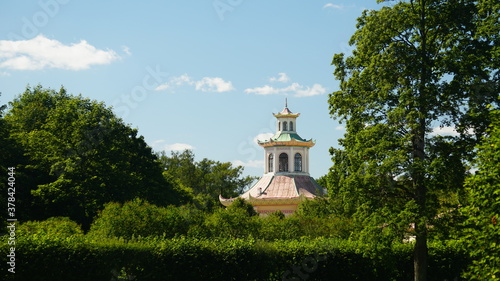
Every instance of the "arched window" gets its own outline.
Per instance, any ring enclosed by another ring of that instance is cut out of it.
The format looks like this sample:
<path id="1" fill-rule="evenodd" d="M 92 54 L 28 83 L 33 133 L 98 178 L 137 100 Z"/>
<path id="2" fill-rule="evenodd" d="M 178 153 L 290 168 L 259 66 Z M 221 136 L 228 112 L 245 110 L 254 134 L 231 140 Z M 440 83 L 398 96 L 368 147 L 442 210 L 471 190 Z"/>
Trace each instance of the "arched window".
<path id="1" fill-rule="evenodd" d="M 283 131 L 288 131 L 287 128 L 287 123 L 285 120 L 283 123 Z"/>
<path id="2" fill-rule="evenodd" d="M 273 172 L 273 167 L 274 157 L 272 153 L 270 155 L 269 153 L 268 160 L 268 172 Z"/>
<path id="3" fill-rule="evenodd" d="M 297 172 L 302 172 L 302 157 L 300 153 L 296 153 L 294 157 L 294 170 Z"/>
<path id="4" fill-rule="evenodd" d="M 293 121 L 290 121 L 290 126 L 289 124 L 290 130 L 290 131 L 294 131 L 294 126 Z"/>
<path id="5" fill-rule="evenodd" d="M 288 172 L 288 155 L 285 153 L 281 153 L 279 156 L 279 172 Z"/>
<path id="6" fill-rule="evenodd" d="M 281 131 L 281 122 L 278 122 L 278 131 Z"/>

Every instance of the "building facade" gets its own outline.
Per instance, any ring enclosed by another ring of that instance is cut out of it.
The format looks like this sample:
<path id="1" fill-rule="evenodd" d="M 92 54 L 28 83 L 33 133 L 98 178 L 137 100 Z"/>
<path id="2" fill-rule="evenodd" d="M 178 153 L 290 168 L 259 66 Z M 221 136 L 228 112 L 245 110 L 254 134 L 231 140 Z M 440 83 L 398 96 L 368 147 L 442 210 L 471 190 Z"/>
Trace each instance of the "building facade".
<path id="1" fill-rule="evenodd" d="M 310 162 L 309 157 L 309 149 L 315 145 L 315 141 L 311 139 L 307 140 L 300 137 L 297 132 L 297 119 L 301 113 L 292 113 L 288 108 L 287 102 L 285 108 L 279 113 L 273 114 L 276 119 L 276 132 L 270 139 L 259 141 L 258 144 L 264 148 L 264 159 L 265 164 L 263 177 L 247 191 L 240 196 L 252 204 L 257 212 L 262 215 L 278 211 L 282 212 L 286 215 L 290 215 L 296 210 L 298 205 L 302 200 L 311 199 L 323 194 L 323 189 L 314 180 L 309 173 Z M 225 206 L 229 206 L 235 198 L 227 199 L 220 197 L 220 202 Z"/>

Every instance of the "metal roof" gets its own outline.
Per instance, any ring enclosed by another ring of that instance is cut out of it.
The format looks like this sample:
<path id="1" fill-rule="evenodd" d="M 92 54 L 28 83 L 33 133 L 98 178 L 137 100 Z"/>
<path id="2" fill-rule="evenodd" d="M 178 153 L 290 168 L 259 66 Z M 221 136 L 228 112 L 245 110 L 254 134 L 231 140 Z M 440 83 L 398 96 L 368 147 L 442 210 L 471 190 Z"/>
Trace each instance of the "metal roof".
<path id="1" fill-rule="evenodd" d="M 318 185 L 312 177 L 304 175 L 264 175 L 254 186 L 240 196 L 240 197 L 249 201 L 253 204 L 260 204 L 257 202 L 261 201 L 266 204 L 273 202 L 276 204 L 282 201 L 294 201 L 304 199 L 311 199 L 323 193 L 323 189 Z M 220 196 L 220 200 L 223 205 L 230 205 L 234 199 L 225 199 Z"/>

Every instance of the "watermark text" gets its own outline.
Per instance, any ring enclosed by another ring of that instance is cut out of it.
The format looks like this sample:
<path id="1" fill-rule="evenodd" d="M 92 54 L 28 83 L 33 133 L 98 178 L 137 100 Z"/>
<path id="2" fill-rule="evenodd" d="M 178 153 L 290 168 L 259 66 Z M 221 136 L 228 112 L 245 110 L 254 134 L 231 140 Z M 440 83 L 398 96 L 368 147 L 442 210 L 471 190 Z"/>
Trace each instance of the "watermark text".
<path id="1" fill-rule="evenodd" d="M 8 242 L 9 248 L 7 257 L 8 271 L 15 274 L 15 265 L 16 257 L 15 253 L 16 235 L 16 224 L 17 220 L 16 215 L 15 195 L 16 191 L 15 180 L 15 168 L 9 166 L 7 176 L 8 174 L 7 183 L 8 186 L 7 191 L 7 212 L 8 216 L 7 220 L 8 238 Z"/>

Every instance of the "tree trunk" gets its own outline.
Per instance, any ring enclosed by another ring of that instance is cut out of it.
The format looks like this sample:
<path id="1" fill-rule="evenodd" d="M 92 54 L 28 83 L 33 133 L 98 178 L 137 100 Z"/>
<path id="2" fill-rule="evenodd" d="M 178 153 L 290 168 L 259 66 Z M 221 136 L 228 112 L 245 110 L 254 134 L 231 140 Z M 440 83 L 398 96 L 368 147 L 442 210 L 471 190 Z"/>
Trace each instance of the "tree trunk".
<path id="1" fill-rule="evenodd" d="M 426 208 L 426 197 L 427 190 L 424 181 L 424 175 L 421 166 L 425 156 L 424 151 L 425 142 L 424 139 L 424 130 L 414 139 L 414 161 L 417 162 L 413 176 L 414 177 L 413 181 L 415 192 L 415 199 L 417 206 L 417 213 L 415 218 L 414 227 L 416 238 L 416 242 L 414 248 L 414 281 L 427 281 L 427 223 Z"/>
<path id="2" fill-rule="evenodd" d="M 427 47 L 427 41 L 426 0 L 420 0 L 420 17 L 419 30 L 421 38 L 420 55 L 421 63 L 419 93 L 417 100 L 417 106 L 419 114 L 425 117 L 419 117 L 417 125 L 414 132 L 413 141 L 413 158 L 414 162 L 413 173 L 413 184 L 417 209 L 415 224 L 416 242 L 414 248 L 414 281 L 427 281 L 427 260 L 428 256 L 427 239 L 427 217 L 426 206 L 427 188 L 424 180 L 425 176 L 425 170 L 423 167 L 426 156 L 425 153 L 425 147 L 426 117 L 428 113 L 427 106 L 427 99 L 428 93 L 427 84 L 429 80 L 430 65 Z"/>
<path id="3" fill-rule="evenodd" d="M 419 124 L 417 132 L 413 138 L 413 156 L 414 160 L 413 175 L 413 183 L 415 194 L 415 199 L 417 206 L 417 211 L 414 224 L 414 229 L 416 237 L 416 242 L 414 248 L 414 281 L 427 281 L 427 258 L 428 254 L 427 243 L 427 219 L 426 204 L 427 190 L 424 179 L 424 171 L 423 167 L 425 159 L 425 126 L 426 122 L 425 118 L 421 118 L 418 123 Z M 421 107 L 420 111 L 423 111 Z"/>
<path id="4" fill-rule="evenodd" d="M 427 259 L 428 255 L 427 240 L 427 233 L 426 226 L 420 222 L 415 224 L 416 238 L 416 242 L 414 248 L 414 281 L 427 281 Z"/>

